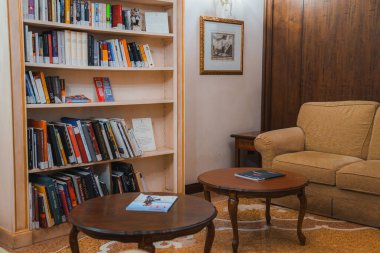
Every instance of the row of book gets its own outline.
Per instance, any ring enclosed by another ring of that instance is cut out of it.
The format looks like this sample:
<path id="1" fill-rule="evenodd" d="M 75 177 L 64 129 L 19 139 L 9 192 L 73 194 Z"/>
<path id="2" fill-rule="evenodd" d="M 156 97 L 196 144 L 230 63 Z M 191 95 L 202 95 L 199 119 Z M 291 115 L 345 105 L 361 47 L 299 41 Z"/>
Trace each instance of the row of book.
<path id="1" fill-rule="evenodd" d="M 112 191 L 110 192 L 106 182 L 107 178 L 97 174 L 91 167 L 87 167 L 79 168 L 57 172 L 45 175 L 33 174 L 29 174 L 29 215 L 30 227 L 33 229 L 46 228 L 63 223 L 68 221 L 68 216 L 72 209 L 84 202 L 90 199 L 107 195 L 112 194 L 132 192 L 147 191 L 141 172 L 135 172 L 132 165 L 127 163 L 116 162 L 112 164 L 112 176 L 111 187 Z"/>
<path id="2" fill-rule="evenodd" d="M 143 155 L 141 146 L 134 133 L 133 129 L 128 128 L 124 120 L 119 118 L 109 119 L 100 118 L 91 120 L 83 120 L 65 117 L 59 122 L 49 122 L 42 120 L 28 120 L 27 138 L 28 148 L 28 169 L 44 169 L 56 166 L 64 166 L 74 164 L 78 164 L 124 158 L 131 158 Z"/>
<path id="3" fill-rule="evenodd" d="M 79 168 L 75 170 L 70 170 L 47 175 L 31 174 L 29 176 L 29 214 L 30 226 L 32 229 L 45 228 L 68 221 L 68 215 L 73 208 L 87 200 L 97 197 L 101 197 L 110 194 L 106 185 L 93 171 L 90 167 L 85 168 Z"/>
<path id="4" fill-rule="evenodd" d="M 123 10 L 121 4 L 112 5 L 108 3 L 99 3 L 87 0 L 23 0 L 23 15 L 24 19 L 38 20 L 80 25 L 103 28 L 113 28 L 129 30 L 141 30 L 141 23 L 143 16 L 137 8 Z"/>
<path id="5" fill-rule="evenodd" d="M 93 101 L 83 95 L 66 96 L 66 83 L 64 79 L 59 78 L 59 76 L 45 76 L 43 72 L 41 71 L 38 72 L 26 71 L 25 75 L 25 79 L 26 97 L 27 104 L 49 104 L 72 103 L 89 103 Z M 99 103 L 100 102 L 113 102 L 114 98 L 109 78 L 107 77 L 94 77 L 94 83 Z"/>
<path id="6" fill-rule="evenodd" d="M 150 48 L 148 44 L 139 44 L 135 42 L 129 42 L 125 39 L 111 39 L 102 41 L 87 33 L 67 30 L 61 31 L 54 30 L 40 33 L 29 31 L 29 26 L 25 25 L 24 34 L 25 44 L 24 42 L 25 54 L 25 58 L 27 62 L 53 64 L 62 64 L 80 66 L 124 67 L 146 67 L 144 68 L 154 67 L 154 63 Z"/>

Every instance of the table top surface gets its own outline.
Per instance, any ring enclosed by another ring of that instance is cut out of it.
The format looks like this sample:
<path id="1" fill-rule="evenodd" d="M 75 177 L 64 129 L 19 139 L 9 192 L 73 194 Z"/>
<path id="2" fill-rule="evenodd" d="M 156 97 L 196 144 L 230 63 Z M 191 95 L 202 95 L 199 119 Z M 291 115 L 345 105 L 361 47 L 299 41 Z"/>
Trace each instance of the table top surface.
<path id="1" fill-rule="evenodd" d="M 300 189 L 304 188 L 308 183 L 307 178 L 302 175 L 294 173 L 281 171 L 277 170 L 267 169 L 270 171 L 274 171 L 279 172 L 285 174 L 285 176 L 266 180 L 258 181 L 254 181 L 237 177 L 233 175 L 237 173 L 260 169 L 262 168 L 227 168 L 223 169 L 218 169 L 206 172 L 202 174 L 198 177 L 198 181 L 204 185 L 212 188 L 230 191 L 252 193 L 266 193 L 283 192 Z"/>
<path id="2" fill-rule="evenodd" d="M 261 131 L 251 131 L 253 132 L 248 132 L 236 134 L 232 134 L 231 137 L 236 138 L 253 139 L 255 139 L 258 135 L 262 133 Z"/>
<path id="3" fill-rule="evenodd" d="M 89 200 L 75 207 L 70 214 L 70 222 L 80 230 L 86 230 L 95 233 L 111 235 L 148 235 L 171 233 L 193 228 L 207 224 L 216 217 L 216 209 L 211 203 L 201 198 L 187 195 L 183 195 L 171 193 L 143 193 L 145 194 L 178 196 L 178 198 L 171 208 L 167 213 L 159 212 L 127 211 L 126 208 L 140 193 L 125 193 L 105 196 Z"/>

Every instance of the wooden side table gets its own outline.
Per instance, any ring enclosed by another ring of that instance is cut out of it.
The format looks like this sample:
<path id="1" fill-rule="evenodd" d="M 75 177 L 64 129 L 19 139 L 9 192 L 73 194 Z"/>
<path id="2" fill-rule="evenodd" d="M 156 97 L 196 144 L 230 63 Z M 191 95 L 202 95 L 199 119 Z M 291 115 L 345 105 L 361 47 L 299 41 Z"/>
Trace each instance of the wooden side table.
<path id="1" fill-rule="evenodd" d="M 241 161 L 241 150 L 254 151 L 256 151 L 254 144 L 255 138 L 261 133 L 263 132 L 259 131 L 252 131 L 254 132 L 249 132 L 237 134 L 232 134 L 231 137 L 236 139 L 235 140 L 235 165 L 236 167 L 240 167 Z M 261 166 L 261 158 L 260 160 L 260 168 Z"/>

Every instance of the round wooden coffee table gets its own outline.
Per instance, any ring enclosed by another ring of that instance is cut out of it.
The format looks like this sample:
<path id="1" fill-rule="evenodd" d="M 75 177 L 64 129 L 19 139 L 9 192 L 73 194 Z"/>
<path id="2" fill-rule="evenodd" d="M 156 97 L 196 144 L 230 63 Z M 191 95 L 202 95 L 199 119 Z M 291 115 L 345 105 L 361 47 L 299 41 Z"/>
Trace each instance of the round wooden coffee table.
<path id="1" fill-rule="evenodd" d="M 226 169 L 219 169 L 210 171 L 202 174 L 198 177 L 198 181 L 204 185 L 204 192 L 206 200 L 211 201 L 210 192 L 211 191 L 228 196 L 228 208 L 233 230 L 233 239 L 232 244 L 233 252 L 237 252 L 239 242 L 238 231 L 237 214 L 239 198 L 241 197 L 250 198 L 266 198 L 266 220 L 268 225 L 270 225 L 270 210 L 271 198 L 277 198 L 296 194 L 300 202 L 300 207 L 297 228 L 297 234 L 301 245 L 305 245 L 306 239 L 302 232 L 302 225 L 306 210 L 307 205 L 307 201 L 305 193 L 305 188 L 308 183 L 308 179 L 301 175 L 293 173 L 278 171 L 286 175 L 282 177 L 255 182 L 251 180 L 239 178 L 233 175 L 236 173 L 254 170 L 258 168 L 228 168 Z"/>
<path id="2" fill-rule="evenodd" d="M 95 239 L 113 240 L 126 243 L 130 242 L 134 242 L 138 243 L 138 247 L 149 252 L 155 252 L 155 248 L 153 242 L 165 240 L 171 240 L 178 237 L 197 233 L 207 226 L 207 234 L 204 252 L 210 252 L 214 237 L 215 231 L 213 220 L 217 214 L 215 207 L 209 202 L 198 197 L 169 193 L 146 193 L 144 194 L 163 195 L 175 195 L 179 197 L 167 213 L 153 212 L 127 211 L 126 208 L 140 193 L 127 193 L 123 194 L 110 195 L 103 197 L 89 200 L 79 205 L 73 209 L 69 217 L 73 227 L 70 234 L 70 246 L 73 253 L 79 252 L 77 236 L 79 230 Z"/>

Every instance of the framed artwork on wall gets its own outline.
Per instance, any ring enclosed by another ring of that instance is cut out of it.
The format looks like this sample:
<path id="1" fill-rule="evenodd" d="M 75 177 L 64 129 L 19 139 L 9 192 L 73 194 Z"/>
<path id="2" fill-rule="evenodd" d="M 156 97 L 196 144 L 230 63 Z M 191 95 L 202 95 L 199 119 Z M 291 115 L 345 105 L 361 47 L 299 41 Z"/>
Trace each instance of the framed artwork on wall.
<path id="1" fill-rule="evenodd" d="M 243 75 L 243 61 L 244 39 L 244 21 L 231 19 L 226 19 L 222 18 L 201 16 L 200 19 L 200 75 Z"/>

